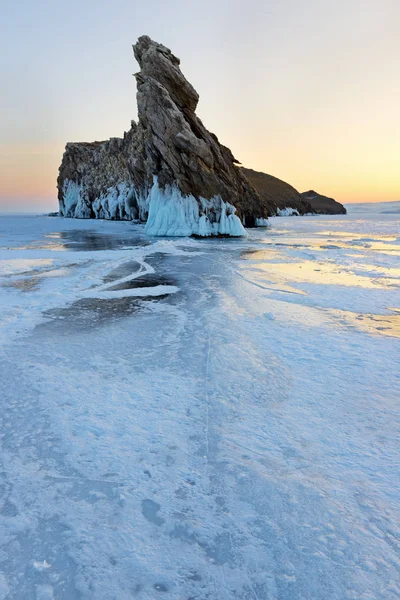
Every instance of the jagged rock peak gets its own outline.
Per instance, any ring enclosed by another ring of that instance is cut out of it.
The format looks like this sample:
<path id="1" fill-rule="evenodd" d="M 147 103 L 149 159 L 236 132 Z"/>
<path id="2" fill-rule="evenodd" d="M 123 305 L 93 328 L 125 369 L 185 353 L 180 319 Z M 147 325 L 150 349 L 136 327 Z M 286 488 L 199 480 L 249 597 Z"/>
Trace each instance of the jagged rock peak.
<path id="1" fill-rule="evenodd" d="M 141 36 L 132 49 L 141 69 L 136 75 L 139 123 L 132 122 L 131 128 L 121 139 L 113 138 L 106 142 L 87 144 L 67 144 L 60 170 L 58 181 L 60 213 L 66 216 L 81 217 L 139 219 L 146 222 L 147 233 L 155 235 L 212 235 L 223 234 L 240 235 L 244 233 L 242 223 L 249 226 L 266 224 L 267 217 L 275 212 L 275 205 L 261 198 L 237 166 L 237 162 L 229 149 L 219 143 L 218 138 L 207 130 L 195 113 L 199 97 L 196 91 L 181 72 L 179 59 L 166 47 L 152 40 L 147 36 Z"/>
<path id="2" fill-rule="evenodd" d="M 171 98 L 179 108 L 194 113 L 196 109 L 199 99 L 199 95 L 193 87 L 184 76 L 179 67 L 180 61 L 171 51 L 171 50 L 163 45 L 153 41 L 149 36 L 141 36 L 133 47 L 134 55 L 141 69 L 135 76 L 139 83 L 143 83 L 146 77 L 151 77 L 160 83 L 168 92 Z"/>

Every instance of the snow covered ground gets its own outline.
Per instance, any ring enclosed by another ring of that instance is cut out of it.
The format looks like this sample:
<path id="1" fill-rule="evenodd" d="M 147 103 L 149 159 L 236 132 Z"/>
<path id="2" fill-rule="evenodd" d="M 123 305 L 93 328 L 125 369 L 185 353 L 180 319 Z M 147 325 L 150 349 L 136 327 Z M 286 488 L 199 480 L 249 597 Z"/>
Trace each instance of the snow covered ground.
<path id="1" fill-rule="evenodd" d="M 145 236 L 143 227 L 126 222 L 85 221 L 40 217 L 0 217 L 0 395 L 1 406 L 0 533 L 0 599 L 117 599 L 392 600 L 400 598 L 399 507 L 400 219 L 394 215 L 356 214 L 351 216 L 272 219 L 271 230 L 250 230 L 248 239 L 153 239 Z"/>

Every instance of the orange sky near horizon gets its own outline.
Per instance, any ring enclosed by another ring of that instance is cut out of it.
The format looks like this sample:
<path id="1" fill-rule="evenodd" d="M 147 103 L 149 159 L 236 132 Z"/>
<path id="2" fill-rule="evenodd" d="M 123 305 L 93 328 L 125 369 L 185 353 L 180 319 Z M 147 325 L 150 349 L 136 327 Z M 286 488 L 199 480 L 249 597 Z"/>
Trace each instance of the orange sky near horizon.
<path id="1" fill-rule="evenodd" d="M 394 160 L 387 160 L 383 157 L 380 165 L 365 163 L 338 164 L 336 174 L 324 165 L 325 160 L 322 156 L 308 165 L 301 160 L 289 167 L 284 149 L 279 152 L 275 151 L 273 159 L 269 155 L 271 151 L 264 153 L 268 156 L 264 160 L 261 155 L 249 147 L 248 159 L 244 162 L 244 166 L 269 173 L 286 181 L 300 191 L 314 189 L 323 194 L 334 198 L 344 204 L 360 202 L 387 202 L 400 200 L 400 190 L 398 170 L 399 166 Z M 19 146 L 6 153 L 0 150 L 0 195 L 10 200 L 16 209 L 20 206 L 33 209 L 42 198 L 42 203 L 57 210 L 57 180 L 58 170 L 64 148 L 62 143 L 24 148 Z M 275 169 L 267 169 L 264 165 L 272 162 L 277 165 Z M 234 152 L 242 161 L 244 152 Z"/>
<path id="2" fill-rule="evenodd" d="M 150 0 L 145 7 L 135 1 L 121 0 L 100 6 L 93 0 L 88 0 L 73 23 L 70 14 L 81 5 L 75 0 L 64 6 L 42 0 L 34 7 L 26 0 L 21 0 L 25 10 L 9 5 L 5 10 L 0 68 L 6 94 L 0 101 L 0 213 L 3 208 L 57 210 L 56 177 L 66 141 L 89 141 L 122 135 L 136 116 L 135 87 L 132 75 L 138 68 L 129 45 L 145 32 L 166 45 L 181 58 L 181 69 L 200 94 L 198 113 L 208 129 L 214 132 L 245 166 L 277 176 L 301 191 L 313 189 L 342 203 L 400 201 L 400 40 L 396 24 L 400 19 L 400 3 L 396 0 L 339 0 L 333 5 L 329 0 L 281 0 L 249 0 L 245 9 L 237 0 L 205 0 L 201 6 L 191 7 L 181 0 L 174 0 L 167 7 L 158 0 Z"/>

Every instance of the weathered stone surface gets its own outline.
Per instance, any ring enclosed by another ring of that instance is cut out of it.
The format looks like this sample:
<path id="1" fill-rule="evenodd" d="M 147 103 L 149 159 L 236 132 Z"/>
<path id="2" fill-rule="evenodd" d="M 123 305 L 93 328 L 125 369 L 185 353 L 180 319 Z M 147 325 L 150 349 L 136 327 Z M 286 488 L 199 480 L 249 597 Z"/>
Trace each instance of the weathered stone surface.
<path id="1" fill-rule="evenodd" d="M 153 224 L 150 228 L 152 233 L 179 235 L 190 232 L 204 235 L 223 233 L 239 235 L 241 226 L 234 213 L 248 226 L 259 224 L 276 210 L 274 203 L 260 197 L 243 174 L 230 150 L 218 142 L 218 138 L 207 130 L 195 113 L 199 96 L 181 72 L 179 59 L 166 47 L 153 41 L 147 36 L 142 36 L 133 48 L 141 70 L 136 74 L 139 123 L 132 122 L 131 128 L 121 139 L 115 138 L 102 142 L 67 144 L 60 169 L 58 181 L 60 212 L 63 216 L 146 220 L 149 214 Z M 155 211 L 161 211 L 169 225 L 156 218 Z M 181 223 L 174 227 L 174 217 Z"/>

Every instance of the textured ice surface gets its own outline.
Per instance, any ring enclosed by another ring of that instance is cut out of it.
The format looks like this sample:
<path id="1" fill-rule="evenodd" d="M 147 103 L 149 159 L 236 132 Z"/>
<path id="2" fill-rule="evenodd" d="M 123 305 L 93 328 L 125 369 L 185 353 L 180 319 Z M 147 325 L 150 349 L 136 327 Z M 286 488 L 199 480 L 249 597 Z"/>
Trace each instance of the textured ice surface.
<path id="1" fill-rule="evenodd" d="M 253 229 L 247 239 L 165 239 L 149 244 L 142 227 L 130 223 L 39 218 L 0 218 L 0 400 L 1 404 L 0 537 L 0 597 L 21 600 L 42 598 L 120 600 L 165 598 L 289 600 L 396 600 L 399 596 L 399 368 L 399 221 L 390 216 L 374 219 L 344 217 L 274 218 L 270 230 Z"/>

